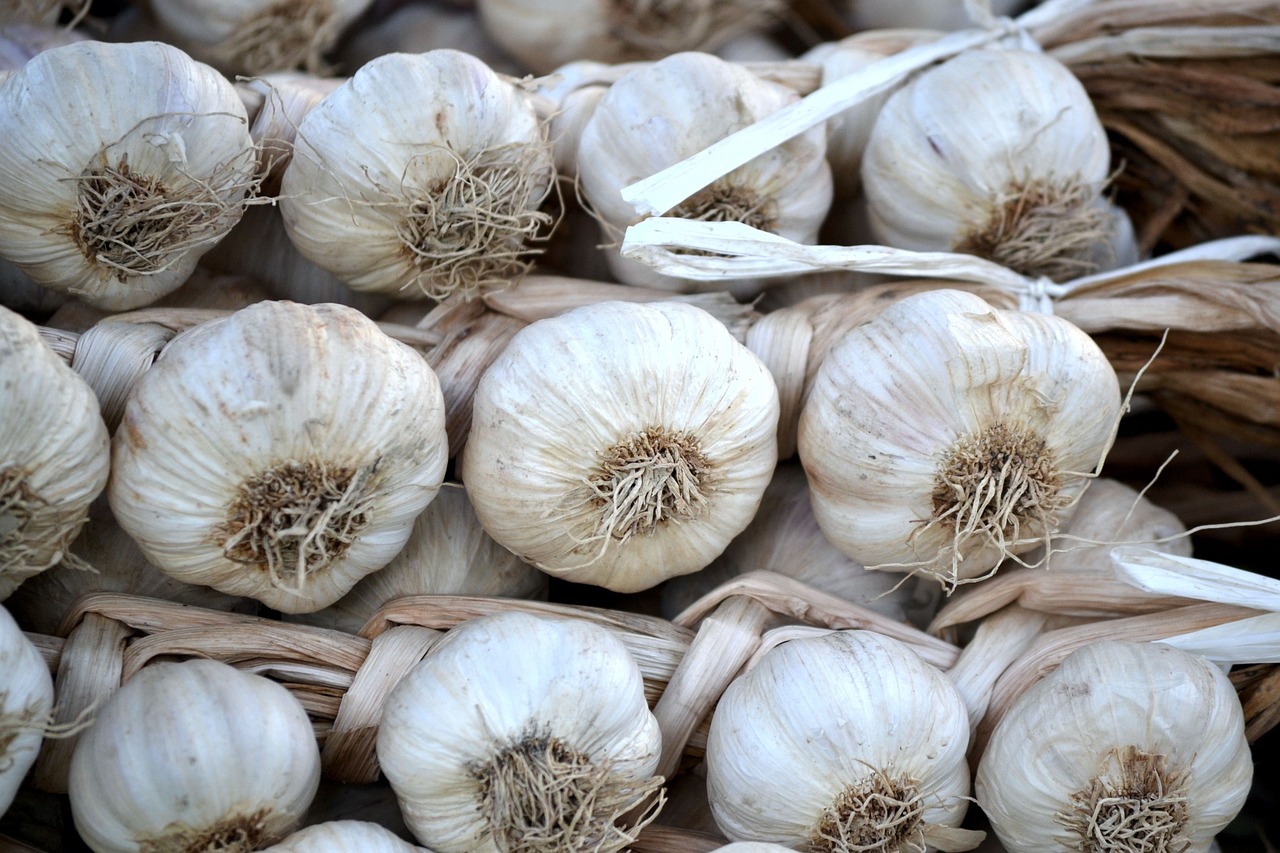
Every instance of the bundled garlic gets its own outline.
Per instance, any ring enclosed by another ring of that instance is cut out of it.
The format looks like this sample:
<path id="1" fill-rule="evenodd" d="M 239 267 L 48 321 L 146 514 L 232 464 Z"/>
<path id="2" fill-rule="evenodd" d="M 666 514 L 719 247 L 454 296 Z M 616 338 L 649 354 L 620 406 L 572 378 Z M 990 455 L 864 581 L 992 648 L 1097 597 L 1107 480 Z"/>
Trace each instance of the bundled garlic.
<path id="1" fill-rule="evenodd" d="M 0 607 L 0 817 L 7 810 L 26 774 L 37 758 L 54 702 L 54 684 L 48 668 L 40 653 L 24 635 L 7 609 Z"/>
<path id="2" fill-rule="evenodd" d="M 0 84 L 0 252 L 44 287 L 70 293 L 97 307 L 115 312 L 145 305 L 182 285 L 202 255 L 238 221 L 256 184 L 256 152 L 249 136 L 246 111 L 232 83 L 175 48 L 156 42 L 117 44 L 87 41 L 43 51 Z"/>
<path id="3" fill-rule="evenodd" d="M 443 399 L 436 376 L 417 352 L 385 335 L 369 318 L 343 306 L 263 302 L 197 327 L 175 338 L 129 396 L 122 425 L 115 435 L 109 495 L 112 511 L 152 563 L 179 580 L 254 598 L 286 613 L 313 611 L 334 602 L 365 575 L 384 566 L 405 545 L 415 517 L 432 501 L 442 481 L 447 459 Z"/>
<path id="4" fill-rule="evenodd" d="M 1118 380 L 1106 357 L 1089 336 L 1067 321 L 1050 315 L 996 309 L 972 294 L 951 290 L 933 290 L 905 297 L 845 336 L 832 348 L 819 369 L 801 416 L 797 449 L 810 481 L 814 513 L 822 529 L 837 547 L 868 567 L 911 571 L 933 576 L 949 587 L 990 574 L 1002 560 L 1046 543 L 1059 528 L 1111 445 L 1122 404 Z"/>
<path id="5" fill-rule="evenodd" d="M 94 391 L 55 354 L 43 340 L 36 326 L 8 309 L 0 308 L 0 473 L 0 601 L 5 600 L 22 581 L 62 561 L 70 545 L 87 520 L 90 505 L 107 483 L 109 468 L 109 438 Z"/>
<path id="6" fill-rule="evenodd" d="M 779 0 L 657 0 L 651 3 L 634 0 L 479 0 L 476 4 L 483 26 L 492 39 L 536 74 L 545 74 L 566 63 L 582 59 L 616 62 L 659 59 L 683 51 L 710 51 L 739 35 L 769 28 L 785 5 Z"/>
<path id="7" fill-rule="evenodd" d="M 983 834 L 957 829 L 968 807 L 969 773 L 965 755 L 969 737 L 968 718 L 961 697 L 947 679 L 901 642 L 867 631 L 838 631 L 819 637 L 792 640 L 768 651 L 756 667 L 729 684 L 714 711 L 707 746 L 708 798 L 717 823 L 730 840 L 771 842 L 793 848 L 845 853 L 895 853 L 926 849 L 954 851 L 973 849 Z"/>
<path id="8" fill-rule="evenodd" d="M 386 703 L 377 743 L 378 760 L 399 799 L 406 822 L 420 842 L 439 853 L 526 853 L 534 851 L 614 853 L 632 844 L 641 825 L 653 816 L 661 778 L 653 776 L 660 749 L 660 729 L 646 703 L 639 667 L 619 639 L 607 629 L 586 621 L 512 612 L 471 619 L 454 629 L 394 688 Z M 635 808 L 643 811 L 638 825 L 618 825 L 621 818 Z"/>
<path id="9" fill-rule="evenodd" d="M 1011 49 L 968 50 L 925 72 L 890 97 L 874 122 L 862 162 L 862 180 L 874 232 L 885 246 L 923 251 L 953 251 L 985 257 L 1024 275 L 1062 280 L 1135 262 L 1138 252 L 1128 217 L 1101 195 L 1108 178 L 1110 154 L 1106 133 L 1083 86 L 1063 64 L 1043 53 Z"/>
<path id="10" fill-rule="evenodd" d="M 298 130 L 293 157 L 283 177 L 280 206 L 290 238 L 306 257 L 357 290 L 410 298 L 474 297 L 488 290 L 505 288 L 530 269 L 528 244 L 551 220 L 539 207 L 552 188 L 554 173 L 550 146 L 529 100 L 515 85 L 502 79 L 479 60 L 455 50 L 438 50 L 423 54 L 392 54 L 373 60 L 307 114 Z"/>
<path id="11" fill-rule="evenodd" d="M 634 303 L 602 302 L 531 324 L 517 334 L 483 376 L 474 396 L 471 428 L 462 457 L 461 473 L 481 523 L 495 540 L 551 575 L 627 593 L 646 589 L 667 578 L 705 568 L 752 519 L 776 463 L 777 389 L 765 366 L 706 311 L 676 302 Z"/>
<path id="12" fill-rule="evenodd" d="M 340 35 L 372 4 L 372 0 L 150 0 L 149 6 L 155 17 L 175 42 L 196 58 L 211 64 L 228 74 L 250 76 L 305 67 L 309 72 L 318 73 L 325 69 L 324 54 L 335 45 Z"/>
<path id="13" fill-rule="evenodd" d="M 1053 851 L 1177 851 L 1204 853 L 1218 832 L 1241 810 L 1252 783 L 1253 767 L 1240 703 L 1229 679 L 1205 659 L 1164 645 L 1103 641 L 1084 646 L 1067 657 L 1059 668 L 1024 692 L 997 726 L 977 768 L 975 794 L 1000 840 L 1008 849 L 1035 853 Z"/>
<path id="14" fill-rule="evenodd" d="M 294 833 L 275 845 L 266 849 L 265 853 L 424 853 L 424 849 L 406 842 L 393 832 L 377 824 L 359 820 L 336 820 L 309 826 Z"/>
<path id="15" fill-rule="evenodd" d="M 338 629 L 354 634 L 386 603 L 398 597 L 412 595 L 467 595 L 527 598 L 545 597 L 548 577 L 495 542 L 483 529 L 463 488 L 446 486 L 414 521 L 413 530 L 404 548 L 383 568 L 365 577 L 337 602 L 319 611 L 297 617 L 296 621 Z"/>
<path id="16" fill-rule="evenodd" d="M 82 734 L 72 757 L 69 780 L 70 806 L 77 831 L 95 853 L 214 850 L 224 853 L 250 853 L 283 838 L 296 828 L 318 788 L 321 761 L 312 726 L 300 701 L 279 684 L 214 660 L 152 663 L 131 678 L 98 710 L 94 723 Z"/>
<path id="17" fill-rule="evenodd" d="M 621 189 L 701 151 L 709 145 L 797 100 L 799 95 L 784 86 L 765 81 L 741 67 L 707 54 L 686 52 L 635 69 L 616 81 L 600 98 L 582 130 L 576 160 L 584 196 L 604 226 L 607 238 L 619 239 L 624 229 L 638 220 L 634 207 L 623 199 Z M 666 216 L 709 221 L 739 221 L 802 243 L 814 243 L 832 202 L 832 174 L 825 157 L 825 128 L 819 126 L 804 132 L 726 174 L 667 212 Z M 606 254 L 615 275 L 626 283 L 687 291 L 693 283 L 658 275 L 642 263 L 622 258 L 616 247 Z M 756 294 L 762 282 L 749 278 L 730 283 L 729 289 L 739 298 Z M 716 281 L 715 289 L 725 290 L 725 282 Z"/>

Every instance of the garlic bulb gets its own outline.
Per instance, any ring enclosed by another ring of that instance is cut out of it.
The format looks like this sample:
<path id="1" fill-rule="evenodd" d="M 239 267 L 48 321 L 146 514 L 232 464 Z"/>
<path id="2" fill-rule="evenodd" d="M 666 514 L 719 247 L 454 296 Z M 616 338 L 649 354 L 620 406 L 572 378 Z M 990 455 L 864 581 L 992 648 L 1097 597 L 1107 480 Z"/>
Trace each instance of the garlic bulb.
<path id="1" fill-rule="evenodd" d="M 682 51 L 710 51 L 740 34 L 769 28 L 786 5 L 778 0 L 658 0 L 654 3 L 628 0 L 477 0 L 476 6 L 485 30 L 499 45 L 535 73 L 544 74 L 565 63 L 581 59 L 618 62 L 661 58 Z"/>
<path id="2" fill-rule="evenodd" d="M 0 469 L 0 601 L 5 600 L 22 581 L 60 562 L 88 517 L 89 506 L 107 483 L 109 468 L 109 438 L 94 391 L 47 346 L 35 325 L 7 309 L 0 308 Z"/>
<path id="3" fill-rule="evenodd" d="M 823 534 L 813 515 L 805 474 L 798 464 L 779 464 L 751 523 L 710 566 L 700 572 L 671 579 L 662 590 L 662 610 L 671 619 L 704 594 L 743 573 L 762 569 L 790 576 L 813 587 L 904 622 L 909 611 L 918 623 L 927 624 L 935 594 L 916 580 L 881 572 L 871 572 L 838 550 Z"/>
<path id="4" fill-rule="evenodd" d="M 442 481 L 447 458 L 442 395 L 436 377 L 419 354 L 385 335 L 369 318 L 343 306 L 264 302 L 194 328 L 174 339 L 130 395 L 113 447 L 113 474 L 108 491 L 112 512 L 155 565 L 179 580 L 254 598 L 284 612 L 310 611 L 333 603 L 364 575 L 381 568 L 405 545 L 414 518 L 431 502 Z"/>
<path id="5" fill-rule="evenodd" d="M 283 177 L 280 206 L 290 238 L 304 255 L 354 288 L 407 298 L 443 298 L 458 292 L 468 299 L 487 290 L 507 287 L 530 268 L 528 244 L 551 219 L 538 208 L 550 191 L 554 176 L 551 149 L 527 96 L 475 58 L 455 50 L 438 50 L 423 54 L 392 54 L 373 60 L 308 113 L 298 130 L 293 157 Z"/>
<path id="6" fill-rule="evenodd" d="M 584 196 L 606 228 L 606 239 L 619 239 L 623 230 L 638 219 L 634 207 L 621 197 L 621 189 L 697 153 L 709 145 L 799 99 L 794 90 L 760 79 L 741 67 L 707 54 L 688 52 L 674 55 L 627 73 L 603 94 L 581 132 L 577 161 Z M 814 243 L 833 198 L 831 171 L 825 157 L 825 129 L 821 126 L 803 132 L 722 177 L 663 215 L 690 219 L 739 221 L 802 243 Z M 615 275 L 625 283 L 689 290 L 695 285 L 660 275 L 638 262 L 622 258 L 615 246 L 607 255 Z M 730 290 L 739 298 L 755 295 L 762 284 L 757 280 L 732 282 Z M 723 291 L 725 283 L 717 280 L 713 287 Z"/>
<path id="7" fill-rule="evenodd" d="M 322 77 L 295 72 L 281 72 L 262 76 L 241 83 L 243 90 L 262 97 L 262 105 L 252 117 L 250 135 L 259 150 L 259 171 L 263 176 L 263 193 L 274 194 L 278 193 L 280 181 L 291 157 L 298 127 L 309 112 L 344 82 L 344 78 Z"/>
<path id="8" fill-rule="evenodd" d="M 296 617 L 295 621 L 337 629 L 354 634 L 386 603 L 400 596 L 429 594 L 438 595 L 447 594 L 529 598 L 545 597 L 548 577 L 495 542 L 482 528 L 464 489 L 446 486 L 414 521 L 413 530 L 406 545 L 384 568 L 365 577 L 337 602 L 321 610 Z"/>
<path id="9" fill-rule="evenodd" d="M 24 635 L 7 609 L 0 607 L 0 815 L 4 814 L 12 802 L 27 772 L 36 760 L 54 701 L 54 685 L 49 669 L 38 650 Z"/>
<path id="10" fill-rule="evenodd" d="M 217 661 L 197 659 L 179 663 L 159 662 L 147 666 L 126 682 L 98 711 L 93 725 L 82 734 L 72 757 L 69 780 L 70 803 L 77 832 L 95 853 L 203 850 L 249 853 L 284 837 L 296 827 L 317 789 L 320 770 L 319 752 L 311 724 L 299 700 L 277 683 Z"/>
<path id="11" fill-rule="evenodd" d="M 765 366 L 707 312 L 679 302 L 634 303 L 601 302 L 533 323 L 518 333 L 482 377 L 473 400 L 472 425 L 462 457 L 461 473 L 481 523 L 495 540 L 551 575 L 629 593 L 707 566 L 752 519 L 776 462 L 777 389 Z"/>
<path id="12" fill-rule="evenodd" d="M 1110 154 L 1105 131 L 1083 86 L 1063 64 L 1043 53 L 1010 49 L 968 50 L 925 72 L 890 97 L 874 122 L 863 158 L 862 178 L 874 230 L 884 245 L 922 251 L 955 251 L 986 257 L 1022 274 L 1062 280 L 1109 268 L 1136 252 L 1136 247 L 1113 250 L 1109 263 L 1099 263 L 1098 254 L 1130 226 L 1101 195 L 1108 178 Z"/>
<path id="13" fill-rule="evenodd" d="M 652 811 L 661 778 L 653 776 L 660 749 L 660 731 L 645 699 L 638 665 L 610 630 L 586 621 L 509 612 L 469 620 L 453 630 L 396 686 L 387 700 L 376 746 L 379 761 L 399 800 L 407 824 L 420 842 L 439 853 L 496 853 L 500 851 L 618 851 L 632 843 L 639 827 L 616 825 L 623 814 L 639 807 Z"/>
<path id="14" fill-rule="evenodd" d="M 861 851 L 892 853 L 929 848 L 948 851 L 972 849 L 982 835 L 956 829 L 966 813 L 970 777 L 965 755 L 969 737 L 968 718 L 960 695 L 945 677 L 899 641 L 868 631 L 837 631 L 823 636 L 791 640 L 768 651 L 756 667 L 729 684 L 715 709 L 707 742 L 708 798 L 717 823 L 730 840 L 771 842 L 794 848 L 850 853 Z"/>
<path id="15" fill-rule="evenodd" d="M 992 573 L 1001 560 L 1043 544 L 1056 532 L 1110 447 L 1122 400 L 1117 378 L 1105 356 L 1089 336 L 1067 321 L 1051 315 L 994 309 L 976 295 L 944 289 L 910 295 L 884 309 L 875 319 L 847 333 L 829 352 L 818 371 L 800 419 L 797 449 L 810 481 L 814 513 L 822 529 L 837 547 L 866 566 L 920 572 L 937 578 L 949 587 Z"/>
<path id="16" fill-rule="evenodd" d="M 116 311 L 143 306 L 184 283 L 201 255 L 235 224 L 256 184 L 256 153 L 248 134 L 246 112 L 233 85 L 211 68 L 160 42 L 113 44 L 88 41 L 42 51 L 0 85 L 0 253 L 45 287 L 72 294 L 99 308 Z"/>
<path id="17" fill-rule="evenodd" d="M 1164 645 L 1103 641 L 1084 646 L 1067 657 L 1058 668 L 1025 692 L 996 727 L 977 769 L 975 795 L 1005 847 L 1020 851 L 1137 851 L 1170 850 L 1204 853 L 1217 833 L 1241 810 L 1252 783 L 1253 767 L 1240 704 L 1229 678 L 1204 659 Z"/>
<path id="18" fill-rule="evenodd" d="M 292 834 L 274 846 L 267 848 L 266 853 L 421 853 L 425 848 L 418 847 L 402 839 L 392 831 L 370 822 L 353 820 L 338 820 L 308 826 Z"/>
<path id="19" fill-rule="evenodd" d="M 149 6 L 160 24 L 176 38 L 175 42 L 195 57 L 211 64 L 228 74 L 250 76 L 304 67 L 315 74 L 325 69 L 324 55 L 337 41 L 342 32 L 371 5 L 372 0 L 150 0 Z"/>

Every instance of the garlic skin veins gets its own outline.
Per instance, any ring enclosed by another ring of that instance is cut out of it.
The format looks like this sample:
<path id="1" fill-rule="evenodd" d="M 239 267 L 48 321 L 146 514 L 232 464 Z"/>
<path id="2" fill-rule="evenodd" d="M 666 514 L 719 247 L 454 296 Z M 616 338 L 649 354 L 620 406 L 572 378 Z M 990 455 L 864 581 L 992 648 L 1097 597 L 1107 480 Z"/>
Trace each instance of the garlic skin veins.
<path id="1" fill-rule="evenodd" d="M 1092 851 L 1184 850 L 1188 853 L 1203 853 L 1242 807 L 1252 784 L 1253 766 L 1237 692 L 1222 671 L 1202 658 L 1161 644 L 1099 641 L 1078 649 L 1016 701 L 994 731 L 978 767 L 975 786 L 976 798 L 1006 849 L 1036 853 L 1067 850 Z"/>
<path id="2" fill-rule="evenodd" d="M 26 774 L 38 756 L 47 722 L 51 715 L 55 696 L 53 680 L 41 654 L 23 633 L 7 609 L 0 605 L 0 817 L 9 808 Z"/>
<path id="3" fill-rule="evenodd" d="M 90 505 L 107 484 L 109 469 L 109 437 L 94 391 L 42 339 L 37 326 L 19 315 L 0 306 L 0 470 L 0 602 L 6 599 L 23 581 L 61 562 L 88 518 Z"/>
<path id="4" fill-rule="evenodd" d="M 1069 515 L 1079 495 L 1108 450 L 1121 409 L 1120 383 L 1104 354 L 1088 335 L 1066 320 L 1050 315 L 995 309 L 973 294 L 943 289 L 905 297 L 841 338 L 822 362 L 799 420 L 798 450 L 810 483 L 814 513 L 821 528 L 837 547 L 869 568 L 916 572 L 934 577 L 948 588 L 989 575 L 1001 561 L 1045 543 Z"/>
<path id="5" fill-rule="evenodd" d="M 709 564 L 753 518 L 776 463 L 777 387 L 764 365 L 707 312 L 677 301 L 646 303 L 601 302 L 533 323 L 519 332 L 481 378 L 474 397 L 471 429 L 462 455 L 461 474 L 481 523 L 495 540 L 552 576 L 622 592 L 645 590 L 666 578 L 695 571 Z"/>
<path id="6" fill-rule="evenodd" d="M 420 354 L 394 340 L 356 310 L 331 304 L 308 306 L 268 300 L 196 327 L 175 338 L 131 393 L 113 443 L 112 479 L 107 491 L 113 513 L 154 565 L 181 581 L 204 584 L 227 594 L 249 596 L 287 614 L 315 610 L 332 603 L 365 575 L 382 567 L 405 545 L 415 517 L 435 498 L 447 463 L 443 397 L 437 379 Z"/>
<path id="7" fill-rule="evenodd" d="M 581 132 L 576 159 L 583 195 L 604 227 L 604 243 L 620 243 L 624 229 L 639 219 L 633 206 L 622 198 L 622 189 L 696 154 L 708 146 L 798 100 L 799 96 L 787 87 L 761 79 L 744 68 L 706 53 L 684 52 L 636 68 L 612 84 L 600 98 Z M 832 176 L 826 157 L 826 128 L 820 125 L 797 135 L 721 177 L 662 215 L 711 221 L 739 221 L 800 243 L 814 243 L 832 202 Z M 757 294 L 766 282 L 755 278 L 701 285 L 659 274 L 640 262 L 624 258 L 614 246 L 605 255 L 615 276 L 625 283 L 677 291 L 727 288 L 739 301 Z"/>
<path id="8" fill-rule="evenodd" d="M 100 709 L 93 724 L 81 736 L 71 760 L 69 794 L 76 830 L 95 853 L 141 853 L 152 850 L 218 850 L 227 853 L 249 853 L 288 835 L 300 821 L 319 785 L 320 757 L 311 724 L 299 700 L 277 683 L 217 661 L 198 659 L 177 663 L 157 661 L 130 678 Z"/>
<path id="9" fill-rule="evenodd" d="M 660 748 L 659 726 L 646 704 L 639 668 L 620 641 L 604 627 L 582 620 L 509 612 L 470 619 L 454 629 L 392 691 L 387 700 L 377 742 L 377 757 L 399 800 L 406 823 L 419 841 L 437 853 L 495 853 L 506 850 L 618 851 L 633 841 L 633 828 L 614 826 L 619 814 L 649 804 L 662 780 L 654 776 Z"/>
<path id="10" fill-rule="evenodd" d="M 290 238 L 303 255 L 353 288 L 405 299 L 475 297 L 488 290 L 505 288 L 529 270 L 529 244 L 551 220 L 539 208 L 554 182 L 553 154 L 529 98 L 479 60 L 456 50 L 442 49 L 420 54 L 390 54 L 370 61 L 308 113 L 297 130 L 292 159 L 283 176 L 280 209 Z"/>
<path id="11" fill-rule="evenodd" d="M 968 805 L 969 771 L 965 756 L 969 738 L 968 719 L 960 695 L 945 677 L 902 643 L 869 631 L 839 631 L 819 637 L 792 640 L 769 651 L 755 667 L 728 686 L 714 711 L 707 746 L 707 796 L 717 823 L 730 840 L 771 842 L 793 848 L 851 853 L 857 849 L 892 853 L 933 846 L 937 849 L 968 849 L 975 843 L 952 845 L 943 839 L 961 823 Z"/>
<path id="12" fill-rule="evenodd" d="M 954 251 L 983 256 L 1025 275 L 1065 280 L 1109 268 L 1136 254 L 1136 247 L 1112 245 L 1129 225 L 1102 195 L 1111 168 L 1107 135 L 1082 84 L 1062 63 L 1040 52 L 1012 49 L 970 49 L 925 72 L 892 95 L 880 110 L 871 130 L 862 161 L 862 179 L 873 231 L 883 245 L 921 251 Z"/>
<path id="13" fill-rule="evenodd" d="M 237 222 L 256 183 L 256 152 L 249 136 L 246 111 L 233 85 L 214 70 L 170 46 L 156 42 L 121 44 L 87 41 L 45 50 L 0 84 L 0 253 L 44 287 L 71 294 L 103 310 L 118 311 L 144 306 L 180 286 L 192 272 L 199 258 Z"/>

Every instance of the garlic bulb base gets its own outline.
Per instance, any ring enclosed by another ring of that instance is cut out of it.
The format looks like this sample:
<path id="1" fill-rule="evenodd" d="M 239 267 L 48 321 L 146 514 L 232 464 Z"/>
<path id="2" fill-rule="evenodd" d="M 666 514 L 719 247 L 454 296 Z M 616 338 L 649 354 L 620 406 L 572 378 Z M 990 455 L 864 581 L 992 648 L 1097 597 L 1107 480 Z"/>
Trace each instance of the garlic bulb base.
<path id="1" fill-rule="evenodd" d="M 613 853 L 633 845 L 641 829 L 656 817 L 663 802 L 663 779 L 660 775 L 638 780 L 614 774 L 609 762 L 593 763 L 589 757 L 547 732 L 529 731 L 519 740 L 502 749 L 474 771 L 482 792 L 480 808 L 500 849 L 509 853 L 574 853 L 578 851 Z M 621 816 L 643 807 L 641 819 L 627 826 L 617 823 Z"/>
<path id="2" fill-rule="evenodd" d="M 302 67 L 316 74 L 328 73 L 328 66 L 323 59 L 323 53 L 337 41 L 339 20 L 330 0 L 280 0 L 243 21 L 229 38 L 218 46 L 214 60 L 225 67 L 234 66 L 248 76 Z"/>
<path id="3" fill-rule="evenodd" d="M 281 839 L 282 834 L 277 827 L 273 827 L 269 820 L 271 809 L 265 808 L 249 814 L 230 816 L 209 826 L 192 827 L 182 823 L 176 823 L 166 827 L 163 833 L 155 837 L 139 839 L 140 849 L 149 853 L 186 853 L 190 851 L 218 851 L 222 853 L 249 853 L 267 846 Z"/>
<path id="4" fill-rule="evenodd" d="M 868 853 L 894 853 L 907 844 L 920 850 L 924 847 L 921 839 L 924 804 L 919 789 L 913 779 L 896 777 L 884 770 L 878 770 L 845 789 L 823 815 L 811 842 L 811 849 L 820 853 L 853 853 L 858 850 Z"/>
<path id="5" fill-rule="evenodd" d="M 990 215 L 986 223 L 958 240 L 952 251 L 986 258 L 1024 275 L 1064 281 L 1098 272 L 1098 248 L 1108 244 L 1113 228 L 1112 215 L 1106 206 L 1097 204 L 1100 192 L 1096 186 L 1079 182 L 1054 182 L 1040 179 L 1015 182 L 992 201 L 988 208 Z"/>
<path id="6" fill-rule="evenodd" d="M 1055 819 L 1083 840 L 1081 848 L 1086 853 L 1105 850 L 1123 853 L 1152 850 L 1170 850 L 1178 848 L 1190 816 L 1188 804 L 1186 773 L 1168 765 L 1166 755 L 1149 753 L 1134 744 L 1111 750 L 1103 761 L 1099 774 L 1089 781 L 1088 786 L 1072 795 L 1072 811 L 1056 813 Z"/>

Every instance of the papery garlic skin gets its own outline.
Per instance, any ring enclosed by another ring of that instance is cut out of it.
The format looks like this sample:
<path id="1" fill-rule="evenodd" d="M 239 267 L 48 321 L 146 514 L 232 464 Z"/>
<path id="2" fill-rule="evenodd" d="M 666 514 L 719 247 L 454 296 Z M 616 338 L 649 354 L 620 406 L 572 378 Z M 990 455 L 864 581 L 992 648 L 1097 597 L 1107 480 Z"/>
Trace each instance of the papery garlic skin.
<path id="1" fill-rule="evenodd" d="M 578 793 L 594 798 L 592 808 L 572 796 L 577 787 L 565 779 L 565 802 L 547 789 L 544 802 L 597 812 L 581 816 L 573 829 L 567 814 L 516 813 L 530 822 L 529 832 L 547 831 L 546 849 L 615 851 L 628 844 L 624 828 L 612 829 L 614 819 L 629 808 L 647 804 L 654 791 L 660 743 L 658 724 L 646 704 L 638 665 L 620 641 L 605 628 L 585 621 L 512 612 L 471 619 L 454 629 L 394 688 L 386 703 L 377 742 L 377 757 L 399 800 L 407 824 L 421 843 L 440 853 L 497 853 L 517 841 L 520 828 L 497 818 L 500 797 L 532 796 L 533 791 L 521 767 L 540 768 L 553 778 L 607 774 Z M 499 843 L 494 833 L 517 835 Z"/>
<path id="2" fill-rule="evenodd" d="M 90 505 L 106 485 L 109 471 L 109 438 L 94 390 L 47 346 L 35 324 L 0 306 L 0 472 L 0 602 L 7 598 L 22 581 L 60 562 L 87 519 Z"/>
<path id="3" fill-rule="evenodd" d="M 372 4 L 372 0 L 150 0 L 149 7 L 162 26 L 177 38 L 176 42 L 198 59 L 208 62 L 230 75 L 254 75 L 304 68 L 317 73 L 325 69 L 324 54 L 334 46 L 342 32 Z"/>
<path id="4" fill-rule="evenodd" d="M 391 831 L 377 824 L 359 820 L 335 820 L 306 827 L 290 835 L 279 843 L 266 849 L 265 853 L 420 853 L 425 849 L 407 842 Z"/>
<path id="5" fill-rule="evenodd" d="M 823 361 L 800 417 L 798 451 L 810 481 L 814 513 L 825 534 L 845 553 L 869 567 L 927 573 L 949 586 L 988 575 L 1005 556 L 1021 554 L 1049 540 L 1108 451 L 1120 415 L 1121 395 L 1115 372 L 1092 338 L 1067 321 L 1051 315 L 994 309 L 977 296 L 954 290 L 935 290 L 903 298 L 840 340 Z"/>
<path id="6" fill-rule="evenodd" d="M 1026 275 L 1065 280 L 1113 266 L 1123 258 L 1099 265 L 1097 251 L 1112 242 L 1119 225 L 1101 195 L 1111 167 L 1107 135 L 1082 84 L 1062 63 L 1040 52 L 1009 49 L 976 49 L 962 53 L 925 72 L 890 97 L 874 122 L 862 161 L 862 179 L 873 229 L 884 245 L 920 251 L 952 251 L 980 255 Z"/>
<path id="7" fill-rule="evenodd" d="M 598 218 L 607 224 L 605 241 L 620 242 L 624 229 L 639 219 L 633 206 L 622 198 L 621 189 L 698 153 L 706 147 L 796 101 L 799 96 L 787 87 L 760 79 L 743 68 L 707 54 L 686 51 L 628 72 L 603 94 L 581 132 L 576 162 L 583 194 Z M 825 158 L 826 128 L 818 125 L 734 169 L 663 215 L 714 221 L 740 221 L 800 243 L 814 243 L 832 202 L 832 172 Z M 657 274 L 644 264 L 623 258 L 615 247 L 606 254 L 615 275 L 625 283 L 675 290 L 697 289 L 693 283 Z M 763 283 L 753 279 L 727 283 L 731 292 L 739 299 L 757 294 Z M 717 280 L 713 287 L 723 291 L 727 282 Z"/>
<path id="8" fill-rule="evenodd" d="M 248 853 L 284 837 L 298 825 L 317 789 L 320 771 L 319 752 L 309 718 L 298 699 L 277 683 L 217 661 L 198 659 L 178 663 L 160 662 L 149 665 L 130 679 L 102 706 L 76 746 L 70 767 L 69 796 L 76 830 L 95 853 L 145 853 L 152 850 L 215 850 Z"/>
<path id="9" fill-rule="evenodd" d="M 538 210 L 554 179 L 551 150 L 529 99 L 476 58 L 447 48 L 422 54 L 391 54 L 371 61 L 308 113 L 298 130 L 293 157 L 283 177 L 280 207 L 290 237 L 303 255 L 356 290 L 377 292 L 402 298 L 442 298 L 458 292 L 467 298 L 509 286 L 529 269 L 527 244 L 551 219 Z"/>
<path id="10" fill-rule="evenodd" d="M 603 302 L 534 323 L 519 332 L 482 377 L 474 397 L 471 429 L 463 453 L 461 472 L 478 516 L 492 538 L 551 575 L 624 592 L 643 590 L 667 578 L 706 567 L 752 519 L 776 462 L 777 388 L 765 366 L 706 311 L 676 302 L 636 303 Z"/>
<path id="11" fill-rule="evenodd" d="M 37 758 L 55 698 L 53 679 L 41 654 L 27 638 L 6 609 L 0 606 L 0 815 L 4 814 L 12 802 L 26 774 Z"/>
<path id="12" fill-rule="evenodd" d="M 370 319 L 344 306 L 264 302 L 196 327 L 174 339 L 133 391 L 115 437 L 109 497 L 113 513 L 154 564 L 180 581 L 205 584 L 228 594 L 250 596 L 286 613 L 314 610 L 332 603 L 365 575 L 382 567 L 405 545 L 414 519 L 433 499 L 443 479 L 447 458 L 443 397 L 436 377 L 419 353 L 385 335 Z"/>
<path id="13" fill-rule="evenodd" d="M 868 631 L 838 631 L 821 637 L 791 640 L 769 651 L 753 669 L 735 679 L 724 692 L 713 715 L 707 746 L 707 796 L 718 826 L 731 840 L 772 842 L 796 849 L 905 851 L 933 843 L 939 827 L 958 827 L 967 809 L 969 772 L 965 756 L 969 738 L 968 719 L 960 695 L 945 677 L 901 642 Z M 840 823 L 852 834 L 847 844 L 838 841 Z M 886 824 L 876 830 L 876 817 Z M 897 805 L 881 805 L 887 797 Z"/>
<path id="14" fill-rule="evenodd" d="M 1022 851 L 1171 850 L 1202 853 L 1241 809 L 1252 785 L 1253 767 L 1239 699 L 1225 673 L 1202 658 L 1164 645 L 1102 641 L 1080 648 L 1018 698 L 993 733 L 978 767 L 975 783 L 976 798 L 1006 849 Z"/>
<path id="15" fill-rule="evenodd" d="M 256 185 L 256 153 L 249 137 L 246 110 L 230 81 L 173 47 L 156 42 L 117 44 L 89 41 L 43 51 L 0 84 L 0 252 L 44 287 L 71 294 L 99 308 L 116 312 L 145 305 L 184 283 L 200 257 L 240 219 L 246 198 Z"/>
<path id="16" fill-rule="evenodd" d="M 486 33 L 534 73 L 545 74 L 564 63 L 585 59 L 617 63 L 638 60 L 657 60 L 682 51 L 710 51 L 738 35 L 771 27 L 784 4 L 776 0 L 659 0 L 655 2 L 636 2 L 632 0 L 478 0 L 476 6 Z"/>

